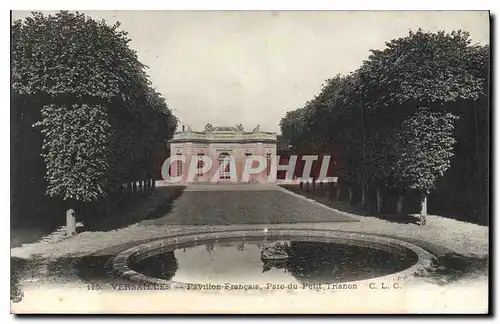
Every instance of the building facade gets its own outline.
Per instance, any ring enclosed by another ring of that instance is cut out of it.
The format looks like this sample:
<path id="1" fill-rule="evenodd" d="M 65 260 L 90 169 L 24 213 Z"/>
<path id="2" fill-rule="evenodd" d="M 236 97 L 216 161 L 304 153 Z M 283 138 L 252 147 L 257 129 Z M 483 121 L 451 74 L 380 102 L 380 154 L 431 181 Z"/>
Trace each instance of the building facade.
<path id="1" fill-rule="evenodd" d="M 185 183 L 196 182 L 214 182 L 218 183 L 241 182 L 247 182 L 244 178 L 244 169 L 257 168 L 259 164 L 254 157 L 259 156 L 266 161 L 264 170 L 255 174 L 249 174 L 248 182 L 258 183 L 266 183 L 275 179 L 275 172 L 272 167 L 272 162 L 276 160 L 277 133 L 262 131 L 258 125 L 251 131 L 245 131 L 240 124 L 235 127 L 227 126 L 214 127 L 208 123 L 203 131 L 193 131 L 189 126 L 181 132 L 176 133 L 170 141 L 170 147 L 171 157 L 176 156 L 178 160 L 171 162 L 169 172 L 170 176 L 182 178 L 181 182 Z M 205 157 L 211 160 L 212 165 L 208 168 Z"/>

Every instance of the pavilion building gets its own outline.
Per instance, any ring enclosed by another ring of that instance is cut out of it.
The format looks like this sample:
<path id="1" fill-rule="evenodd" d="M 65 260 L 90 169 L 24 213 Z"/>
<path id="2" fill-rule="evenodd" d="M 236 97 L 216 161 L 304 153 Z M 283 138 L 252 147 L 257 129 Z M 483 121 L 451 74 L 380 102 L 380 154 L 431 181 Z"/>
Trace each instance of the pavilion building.
<path id="1" fill-rule="evenodd" d="M 269 177 L 273 171 L 270 164 L 276 160 L 277 148 L 277 133 L 262 131 L 258 125 L 251 131 L 245 131 L 241 125 L 233 126 L 220 126 L 214 127 L 208 123 L 203 131 L 194 131 L 189 127 L 183 127 L 183 131 L 176 133 L 170 141 L 170 155 L 185 156 L 185 162 L 175 161 L 170 166 L 170 176 L 182 176 L 182 183 L 195 182 L 211 182 L 214 178 L 217 183 L 241 182 L 244 168 L 252 156 L 262 156 L 266 161 L 266 167 L 262 172 L 250 175 L 249 182 L 258 183 L 264 183 L 272 181 L 273 177 Z M 208 156 L 212 162 L 211 168 L 207 171 L 203 170 L 203 156 Z M 195 175 L 188 178 L 189 174 L 188 170 L 194 158 L 197 162 Z M 256 167 L 259 163 L 255 161 L 252 167 Z M 235 163 L 226 163 L 230 159 Z"/>

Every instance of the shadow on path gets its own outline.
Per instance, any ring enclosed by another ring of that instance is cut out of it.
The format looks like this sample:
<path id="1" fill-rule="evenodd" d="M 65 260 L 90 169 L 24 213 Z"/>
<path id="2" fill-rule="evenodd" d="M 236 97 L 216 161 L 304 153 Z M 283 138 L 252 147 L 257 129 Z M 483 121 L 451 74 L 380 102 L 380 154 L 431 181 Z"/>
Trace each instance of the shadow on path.
<path id="1" fill-rule="evenodd" d="M 226 191 L 192 191 L 186 190 L 180 198 L 176 200 L 169 212 L 158 211 L 157 215 L 163 213 L 164 217 L 154 219 L 141 222 L 143 226 L 155 225 L 159 226 L 168 225 L 222 225 L 245 224 L 283 224 L 321 222 L 358 222 L 354 218 L 338 213 L 318 204 L 293 196 L 280 190 L 252 190 L 246 191 L 242 190 Z"/>
<path id="2" fill-rule="evenodd" d="M 124 201 L 117 211 L 98 217 L 92 217 L 84 222 L 84 231 L 108 231 L 123 228 L 145 220 L 155 219 L 161 217 L 170 212 L 176 199 L 180 197 L 183 193 L 185 186 L 169 186 L 167 187 L 158 187 L 154 193 L 149 196 L 141 198 L 137 200 L 129 201 Z"/>
<path id="3" fill-rule="evenodd" d="M 364 209 L 356 205 L 351 205 L 346 201 L 338 200 L 325 196 L 319 196 L 317 193 L 304 191 L 305 190 L 300 189 L 298 185 L 279 185 L 283 188 L 290 191 L 303 196 L 314 200 L 320 203 L 343 212 L 354 214 L 358 216 L 364 216 L 373 217 L 390 222 L 396 223 L 407 224 L 414 224 L 418 225 L 420 220 L 418 216 L 406 214 L 388 213 L 383 213 L 379 214 L 375 213 L 370 213 Z"/>

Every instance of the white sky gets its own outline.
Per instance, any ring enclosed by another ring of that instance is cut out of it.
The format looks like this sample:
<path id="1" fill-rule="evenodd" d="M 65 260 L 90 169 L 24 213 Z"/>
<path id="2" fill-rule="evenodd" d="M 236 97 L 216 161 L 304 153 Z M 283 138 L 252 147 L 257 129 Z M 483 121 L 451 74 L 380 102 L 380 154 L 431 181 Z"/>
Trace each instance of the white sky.
<path id="1" fill-rule="evenodd" d="M 485 44 L 489 43 L 489 12 L 442 11 L 429 12 L 309 11 L 82 11 L 96 19 L 104 19 L 110 24 L 120 20 L 122 29 L 129 33 L 131 47 L 137 50 L 140 61 L 150 67 L 148 73 L 154 86 L 166 99 L 167 103 L 181 122 L 192 126 L 193 130 L 202 129 L 208 121 L 214 125 L 233 125 L 242 123 L 245 129 L 251 129 L 259 123 L 264 131 L 279 131 L 278 123 L 285 112 L 301 107 L 317 93 L 326 79 L 334 76 L 338 73 L 345 74 L 355 70 L 368 55 L 370 49 L 382 49 L 385 41 L 407 35 L 410 29 L 415 30 L 420 27 L 429 31 L 462 29 L 469 31 L 474 42 Z M 12 13 L 13 19 L 25 17 L 27 12 L 16 11 Z"/>

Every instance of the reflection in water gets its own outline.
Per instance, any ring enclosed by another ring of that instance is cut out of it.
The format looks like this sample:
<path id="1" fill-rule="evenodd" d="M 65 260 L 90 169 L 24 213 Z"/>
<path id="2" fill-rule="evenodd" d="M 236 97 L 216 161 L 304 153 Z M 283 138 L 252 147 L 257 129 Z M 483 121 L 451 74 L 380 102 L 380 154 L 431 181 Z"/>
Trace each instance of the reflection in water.
<path id="1" fill-rule="evenodd" d="M 269 246 L 269 242 L 254 239 L 245 241 L 241 240 L 225 240 L 216 244 L 212 242 L 207 242 L 182 246 L 173 252 L 167 252 L 141 260 L 130 266 L 135 270 L 143 273 L 149 276 L 182 282 L 199 283 L 253 283 L 264 284 L 270 282 L 291 283 L 332 283 L 367 279 L 397 272 L 409 267 L 416 262 L 416 257 L 403 256 L 380 250 L 355 245 L 292 240 L 286 243 L 288 258 L 280 260 L 265 260 L 261 258 L 262 248 Z"/>
<path id="2" fill-rule="evenodd" d="M 175 256 L 174 251 L 170 251 L 155 255 L 144 260 L 142 260 L 134 264 L 132 268 L 133 269 L 148 276 L 161 278 L 168 280 L 172 279 L 174 275 L 178 269 L 178 262 Z M 186 252 L 185 248 L 182 249 Z"/>
<path id="3" fill-rule="evenodd" d="M 288 261 L 276 260 L 269 260 L 267 261 L 263 260 L 262 269 L 262 273 L 269 271 L 274 268 L 277 269 L 283 269 L 286 274 L 287 270 Z"/>
<path id="4" fill-rule="evenodd" d="M 286 266 L 288 270 L 295 278 L 301 282 L 306 282 L 317 283 L 351 281 L 365 279 L 385 275 L 403 270 L 416 262 L 416 258 L 394 254 L 386 251 L 353 245 L 343 244 L 328 244 L 317 242 L 296 242 L 291 242 L 289 253 L 290 257 Z"/>

